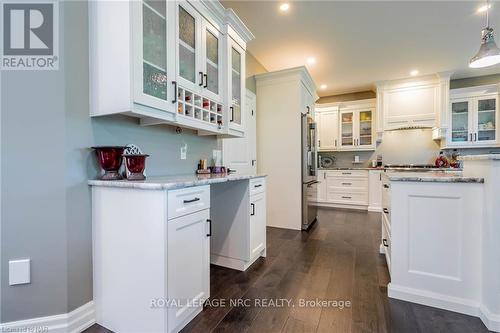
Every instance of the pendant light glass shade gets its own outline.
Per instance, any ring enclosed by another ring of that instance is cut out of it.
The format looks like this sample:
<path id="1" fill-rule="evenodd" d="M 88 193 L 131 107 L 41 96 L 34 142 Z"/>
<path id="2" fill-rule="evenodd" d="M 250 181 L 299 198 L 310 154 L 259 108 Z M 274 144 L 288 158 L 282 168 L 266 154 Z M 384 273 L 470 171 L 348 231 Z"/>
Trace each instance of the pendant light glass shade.
<path id="1" fill-rule="evenodd" d="M 493 29 L 489 27 L 484 28 L 482 31 L 481 45 L 477 54 L 471 59 L 469 63 L 469 67 L 474 68 L 481 68 L 491 66 L 500 63 L 500 50 L 495 43 L 493 33 Z"/>

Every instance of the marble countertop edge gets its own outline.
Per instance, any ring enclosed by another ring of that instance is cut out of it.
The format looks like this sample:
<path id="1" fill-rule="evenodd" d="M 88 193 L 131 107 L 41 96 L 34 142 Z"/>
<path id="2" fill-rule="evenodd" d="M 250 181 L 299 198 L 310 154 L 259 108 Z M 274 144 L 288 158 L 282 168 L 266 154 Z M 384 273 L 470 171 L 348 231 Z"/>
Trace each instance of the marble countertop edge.
<path id="1" fill-rule="evenodd" d="M 500 160 L 500 154 L 482 154 L 480 155 L 467 155 L 461 156 L 457 159 L 465 161 L 480 160 Z"/>
<path id="2" fill-rule="evenodd" d="M 267 175 L 261 174 L 255 175 L 180 175 L 176 176 L 154 177 L 147 178 L 146 180 L 140 181 L 118 180 L 89 180 L 87 185 L 94 186 L 139 189 L 152 190 L 168 190 L 207 185 L 227 182 L 231 181 L 246 180 L 267 177 Z"/>

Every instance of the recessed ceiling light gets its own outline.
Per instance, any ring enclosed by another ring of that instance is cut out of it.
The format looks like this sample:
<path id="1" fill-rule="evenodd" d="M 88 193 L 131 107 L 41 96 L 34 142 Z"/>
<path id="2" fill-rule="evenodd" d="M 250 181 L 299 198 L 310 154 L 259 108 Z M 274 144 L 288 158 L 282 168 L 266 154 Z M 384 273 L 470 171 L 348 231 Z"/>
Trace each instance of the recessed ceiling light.
<path id="1" fill-rule="evenodd" d="M 306 60 L 308 64 L 312 64 L 311 65 L 316 63 L 316 58 L 312 57 L 308 57 L 310 58 L 306 58 L 308 59 Z"/>
<path id="2" fill-rule="evenodd" d="M 320 90 L 321 89 L 323 90 L 327 88 L 327 85 L 325 84 L 321 84 L 320 86 Z"/>
<path id="3" fill-rule="evenodd" d="M 410 70 L 410 75 L 413 76 L 415 76 L 419 74 L 419 71 L 417 70 L 412 70 L 411 72 Z"/>
<path id="4" fill-rule="evenodd" d="M 478 8 L 476 12 L 478 13 L 482 13 L 486 11 L 491 8 L 491 4 L 485 4 L 487 5 L 483 5 Z"/>
<path id="5" fill-rule="evenodd" d="M 280 11 L 285 12 L 289 10 L 290 6 L 288 3 L 284 3 L 279 6 Z"/>

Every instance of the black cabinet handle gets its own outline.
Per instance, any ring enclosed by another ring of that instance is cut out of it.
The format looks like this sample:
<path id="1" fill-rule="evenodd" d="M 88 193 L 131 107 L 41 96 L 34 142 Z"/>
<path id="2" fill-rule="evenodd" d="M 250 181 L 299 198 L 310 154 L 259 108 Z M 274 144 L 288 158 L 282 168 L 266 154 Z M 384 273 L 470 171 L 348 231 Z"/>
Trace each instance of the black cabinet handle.
<path id="1" fill-rule="evenodd" d="M 231 106 L 230 109 L 231 113 L 231 117 L 230 122 L 233 122 L 234 120 L 234 107 Z"/>
<path id="2" fill-rule="evenodd" d="M 307 110 L 307 114 L 311 113 L 310 112 L 310 107 L 308 106 L 306 106 Z"/>
<path id="3" fill-rule="evenodd" d="M 203 74 L 203 77 L 205 81 L 205 83 L 203 87 L 206 88 L 208 87 L 208 76 L 205 72 L 205 74 Z"/>
<path id="4" fill-rule="evenodd" d="M 343 199 L 352 199 L 352 197 L 350 196 L 342 196 Z"/>
<path id="5" fill-rule="evenodd" d="M 209 237 L 212 236 L 212 221 L 211 219 L 207 219 L 207 223 L 209 224 L 209 233 L 205 236 Z"/>
<path id="6" fill-rule="evenodd" d="M 477 141 L 477 133 L 474 133 L 474 141 Z"/>
<path id="7" fill-rule="evenodd" d="M 337 144 L 337 139 L 335 139 L 334 141 L 334 145 L 336 148 Z"/>
<path id="8" fill-rule="evenodd" d="M 254 216 L 255 214 L 255 204 L 253 203 L 251 203 L 252 213 L 251 211 L 251 216 Z"/>
<path id="9" fill-rule="evenodd" d="M 347 172 L 342 172 L 342 175 L 350 175 L 353 173 Z"/>
<path id="10" fill-rule="evenodd" d="M 199 72 L 200 80 L 199 86 L 203 86 L 203 80 L 204 76 L 203 72 L 199 71 L 201 72 Z"/>
<path id="11" fill-rule="evenodd" d="M 389 187 L 389 185 L 388 184 L 384 184 L 383 187 L 388 189 Z"/>
<path id="12" fill-rule="evenodd" d="M 340 183 L 343 185 L 352 185 L 352 183 Z"/>
<path id="13" fill-rule="evenodd" d="M 256 161 L 254 158 L 251 162 L 252 164 L 253 167 L 255 165 Z"/>
<path id="14" fill-rule="evenodd" d="M 473 135 L 474 134 L 470 133 L 470 141 L 473 141 Z"/>
<path id="15" fill-rule="evenodd" d="M 198 197 L 195 198 L 190 200 L 185 200 L 182 202 L 186 203 L 190 203 L 195 202 L 200 200 L 200 198 L 196 198 Z"/>
<path id="16" fill-rule="evenodd" d="M 318 140 L 318 147 L 321 147 L 321 140 Z"/>
<path id="17" fill-rule="evenodd" d="M 387 208 L 383 208 L 383 212 L 387 214 L 389 214 L 389 210 Z"/>
<path id="18" fill-rule="evenodd" d="M 178 94 L 177 83 L 176 81 L 172 81 L 172 83 L 174 86 L 174 100 L 173 98 L 172 103 L 177 103 L 178 99 L 177 98 Z"/>
<path id="19" fill-rule="evenodd" d="M 262 184 L 258 184 L 253 186 L 255 187 L 253 188 L 257 188 L 262 186 Z"/>
<path id="20" fill-rule="evenodd" d="M 385 247 L 389 247 L 387 240 L 388 239 L 383 239 L 382 242 L 383 240 L 383 244 Z"/>

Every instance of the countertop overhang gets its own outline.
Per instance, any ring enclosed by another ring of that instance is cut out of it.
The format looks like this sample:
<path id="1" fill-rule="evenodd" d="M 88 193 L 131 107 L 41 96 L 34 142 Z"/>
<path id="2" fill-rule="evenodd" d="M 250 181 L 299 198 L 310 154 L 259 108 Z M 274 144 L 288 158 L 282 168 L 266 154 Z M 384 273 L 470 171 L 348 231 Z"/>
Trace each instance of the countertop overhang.
<path id="1" fill-rule="evenodd" d="M 416 172 L 412 173 L 406 172 L 392 172 L 388 174 L 388 178 L 390 181 L 407 182 L 427 182 L 450 183 L 484 183 L 484 178 L 474 177 L 465 177 L 460 174 L 443 172 Z"/>
<path id="2" fill-rule="evenodd" d="M 225 174 L 215 174 L 199 175 L 187 174 L 185 175 L 177 175 L 158 177 L 150 177 L 145 180 L 140 181 L 118 180 L 111 181 L 103 180 L 89 180 L 88 183 L 91 186 L 114 187 L 119 188 L 126 188 L 150 190 L 169 190 L 189 187 L 214 184 L 232 181 L 247 180 L 255 178 L 267 177 L 261 174 L 255 175 L 239 175 L 235 174 L 231 175 Z"/>

